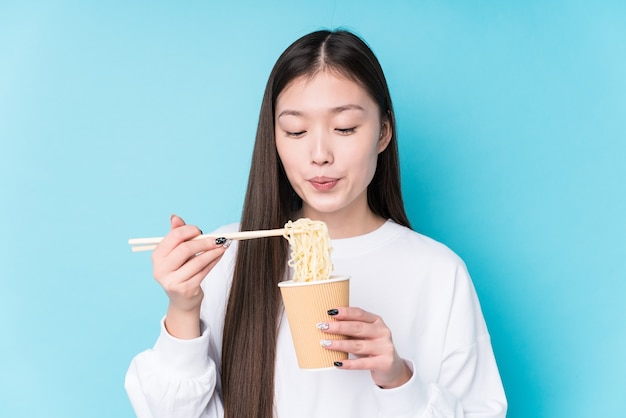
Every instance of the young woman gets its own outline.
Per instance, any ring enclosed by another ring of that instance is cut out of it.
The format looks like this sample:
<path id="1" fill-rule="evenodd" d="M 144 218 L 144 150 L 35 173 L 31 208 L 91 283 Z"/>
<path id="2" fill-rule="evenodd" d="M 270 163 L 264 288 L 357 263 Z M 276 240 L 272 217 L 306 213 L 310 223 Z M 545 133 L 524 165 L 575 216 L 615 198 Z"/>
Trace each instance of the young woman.
<path id="1" fill-rule="evenodd" d="M 330 308 L 327 314 L 337 320 L 322 324 L 327 333 L 349 336 L 347 340 L 335 340 L 328 349 L 350 352 L 350 359 L 313 372 L 299 369 L 276 283 L 289 278 L 287 241 L 281 237 L 243 241 L 227 247 L 222 240 L 192 240 L 201 230 L 172 215 L 171 230 L 153 254 L 154 276 L 166 291 L 170 301 L 155 347 L 135 357 L 126 376 L 126 390 L 139 417 L 359 417 L 505 417 L 507 404 L 477 297 L 463 262 L 446 247 L 410 229 L 401 195 L 394 112 L 383 72 L 373 53 L 361 39 L 346 31 L 318 31 L 300 38 L 283 53 L 273 68 L 264 95 L 241 222 L 220 231 L 271 229 L 302 217 L 326 221 L 332 241 L 334 273 L 351 275 L 351 308 Z"/>

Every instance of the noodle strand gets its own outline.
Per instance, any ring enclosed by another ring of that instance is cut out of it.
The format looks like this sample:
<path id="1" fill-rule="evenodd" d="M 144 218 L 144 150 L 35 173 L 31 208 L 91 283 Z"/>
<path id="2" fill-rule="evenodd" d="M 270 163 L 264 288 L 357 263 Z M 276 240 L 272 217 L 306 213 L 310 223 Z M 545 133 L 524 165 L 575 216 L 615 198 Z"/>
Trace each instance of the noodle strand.
<path id="1" fill-rule="evenodd" d="M 308 218 L 302 218 L 295 221 L 288 221 L 285 225 L 285 232 L 284 237 L 288 240 L 291 249 L 291 253 L 288 265 L 294 268 L 294 275 L 293 280 L 296 282 L 305 282 L 321 280 L 325 280 L 329 278 L 333 268 L 330 256 L 332 249 L 326 224 L 321 221 L 314 221 Z"/>

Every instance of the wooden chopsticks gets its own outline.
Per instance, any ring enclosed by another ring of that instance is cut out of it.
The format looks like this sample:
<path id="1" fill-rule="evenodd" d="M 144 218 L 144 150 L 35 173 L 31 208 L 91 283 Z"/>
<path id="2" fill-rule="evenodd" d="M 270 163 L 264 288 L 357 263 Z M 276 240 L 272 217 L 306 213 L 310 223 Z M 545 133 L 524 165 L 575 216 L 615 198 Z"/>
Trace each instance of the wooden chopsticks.
<path id="1" fill-rule="evenodd" d="M 285 228 L 279 229 L 234 232 L 219 234 L 205 234 L 197 236 L 193 240 L 207 239 L 212 238 L 218 238 L 222 237 L 231 240 L 242 240 L 259 238 L 277 236 L 283 236 L 285 233 Z M 131 245 L 131 251 L 136 252 L 149 251 L 154 250 L 164 237 L 156 237 L 152 238 L 133 238 L 128 240 L 129 245 Z"/>

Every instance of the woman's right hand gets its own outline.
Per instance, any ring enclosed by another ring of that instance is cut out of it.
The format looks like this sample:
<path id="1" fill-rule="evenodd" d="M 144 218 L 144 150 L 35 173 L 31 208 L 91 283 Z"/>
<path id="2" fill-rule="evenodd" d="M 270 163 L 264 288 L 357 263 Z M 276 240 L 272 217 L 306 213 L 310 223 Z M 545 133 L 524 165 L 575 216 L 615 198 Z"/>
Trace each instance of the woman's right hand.
<path id="1" fill-rule="evenodd" d="M 152 253 L 153 273 L 155 278 L 165 291 L 169 299 L 168 312 L 166 318 L 166 328 L 171 335 L 183 339 L 196 338 L 200 332 L 199 321 L 200 307 L 203 297 L 201 282 L 222 256 L 227 248 L 223 245 L 217 244 L 215 239 L 191 240 L 202 233 L 196 226 L 187 225 L 179 216 L 171 215 L 171 230 Z"/>

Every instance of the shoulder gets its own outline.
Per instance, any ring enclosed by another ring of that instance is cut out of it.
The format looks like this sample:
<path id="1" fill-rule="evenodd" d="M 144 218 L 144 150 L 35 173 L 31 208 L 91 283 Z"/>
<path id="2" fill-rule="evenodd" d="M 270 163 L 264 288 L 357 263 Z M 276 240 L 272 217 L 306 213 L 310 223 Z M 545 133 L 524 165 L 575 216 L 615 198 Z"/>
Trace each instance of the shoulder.
<path id="1" fill-rule="evenodd" d="M 390 240 L 389 245 L 391 251 L 398 252 L 406 256 L 414 255 L 415 257 L 426 258 L 434 262 L 460 266 L 465 266 L 463 260 L 450 248 L 445 244 L 425 235 L 415 231 L 407 227 L 388 221 L 384 226 L 390 230 Z"/>
<path id="2" fill-rule="evenodd" d="M 427 236 L 414 231 L 407 227 L 400 225 L 388 220 L 378 229 L 370 233 L 360 236 L 332 241 L 333 250 L 332 259 L 338 271 L 360 271 L 364 269 L 381 275 L 383 271 L 400 275 L 409 275 L 423 277 L 454 277 L 460 271 L 466 270 L 465 265 L 459 256 L 447 246 Z"/>

